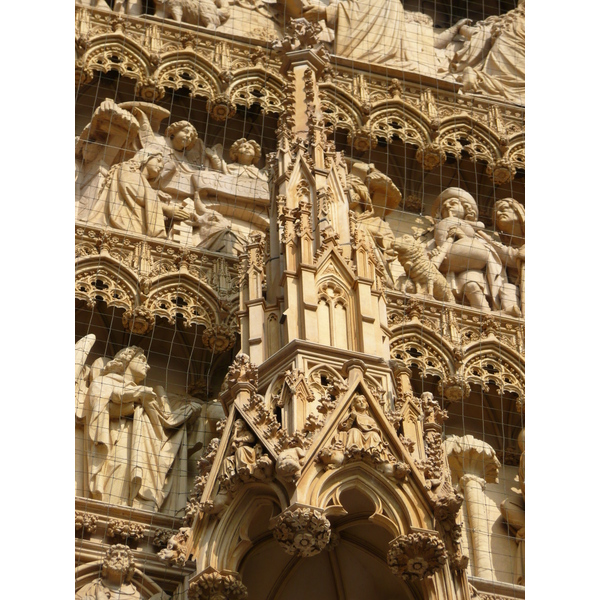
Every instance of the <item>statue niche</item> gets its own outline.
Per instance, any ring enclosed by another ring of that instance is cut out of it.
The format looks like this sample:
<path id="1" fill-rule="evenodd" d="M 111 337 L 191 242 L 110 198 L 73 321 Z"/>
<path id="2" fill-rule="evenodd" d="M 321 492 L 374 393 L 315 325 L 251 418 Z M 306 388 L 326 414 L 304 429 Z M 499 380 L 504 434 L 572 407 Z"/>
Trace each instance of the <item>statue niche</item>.
<path id="1" fill-rule="evenodd" d="M 142 384 L 150 367 L 141 348 L 131 346 L 118 352 L 112 360 L 97 359 L 90 368 L 82 371 L 85 381 L 79 380 L 79 400 L 83 399 L 76 412 L 83 424 L 83 438 L 84 472 L 77 475 L 84 478 L 81 486 L 86 496 L 97 500 L 170 514 L 184 507 L 187 488 L 187 465 L 188 429 L 193 426 L 201 410 L 201 405 L 190 397 L 168 396 L 160 385 L 154 389 Z M 84 396 L 81 392 L 83 384 L 88 386 Z"/>

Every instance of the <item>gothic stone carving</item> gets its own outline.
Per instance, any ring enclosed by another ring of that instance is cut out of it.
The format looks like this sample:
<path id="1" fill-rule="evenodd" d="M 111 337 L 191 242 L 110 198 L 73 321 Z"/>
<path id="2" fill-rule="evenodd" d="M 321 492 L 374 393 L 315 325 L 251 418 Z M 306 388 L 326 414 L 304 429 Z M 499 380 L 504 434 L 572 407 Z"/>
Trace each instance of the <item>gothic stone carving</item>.
<path id="1" fill-rule="evenodd" d="M 238 574 L 226 571 L 219 572 L 210 567 L 200 574 L 190 579 L 190 583 L 188 595 L 190 600 L 245 600 L 248 596 L 247 589 L 240 580 Z"/>
<path id="2" fill-rule="evenodd" d="M 143 539 L 146 534 L 146 529 L 144 525 L 130 522 L 128 521 L 116 519 L 110 519 L 107 528 L 107 536 L 112 538 L 117 537 L 127 541 L 127 540 L 136 541 Z"/>
<path id="3" fill-rule="evenodd" d="M 436 299 L 451 303 L 456 303 L 450 286 L 442 274 L 427 256 L 424 247 L 413 237 L 409 235 L 404 235 L 394 243 L 393 248 L 398 254 L 398 259 L 405 271 L 408 279 L 402 283 L 401 291 L 407 291 L 408 280 L 413 282 L 416 293 L 432 296 Z"/>
<path id="4" fill-rule="evenodd" d="M 133 600 L 146 600 L 132 582 L 135 571 L 135 564 L 132 551 L 127 546 L 120 544 L 116 544 L 107 550 L 103 562 L 101 576 L 77 591 L 75 595 L 75 600 L 104 600 L 108 598 L 127 598 Z M 149 600 L 168 600 L 168 596 L 162 591 L 152 596 Z"/>
<path id="5" fill-rule="evenodd" d="M 75 514 L 75 531 L 84 534 L 92 534 L 96 532 L 97 526 L 97 516 L 82 512 L 76 511 Z"/>
<path id="6" fill-rule="evenodd" d="M 419 532 L 400 536 L 391 541 L 387 557 L 388 564 L 395 575 L 401 576 L 406 581 L 420 580 L 433 575 L 443 567 L 447 560 L 447 554 L 443 542 L 433 534 Z"/>
<path id="7" fill-rule="evenodd" d="M 317 509 L 310 507 L 301 507 L 294 509 L 287 509 L 276 518 L 273 527 L 273 534 L 275 538 L 282 546 L 287 553 L 305 558 L 316 555 L 324 549 L 330 541 L 331 529 L 328 519 Z"/>

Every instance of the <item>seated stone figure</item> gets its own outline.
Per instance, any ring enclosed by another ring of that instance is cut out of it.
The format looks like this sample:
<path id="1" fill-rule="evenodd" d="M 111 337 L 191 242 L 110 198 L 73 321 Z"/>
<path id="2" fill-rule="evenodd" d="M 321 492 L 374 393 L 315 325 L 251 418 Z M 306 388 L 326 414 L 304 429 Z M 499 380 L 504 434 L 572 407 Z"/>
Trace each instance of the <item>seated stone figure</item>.
<path id="1" fill-rule="evenodd" d="M 499 16 L 494 15 L 472 26 L 465 24 L 460 27 L 460 33 L 467 41 L 461 49 L 454 56 L 449 68 L 462 82 L 464 91 L 499 97 L 521 104 L 525 103 L 525 0 L 519 0 L 517 8 Z"/>
<path id="2" fill-rule="evenodd" d="M 353 400 L 350 415 L 343 421 L 339 424 L 338 429 L 343 432 L 347 432 L 345 443 L 346 451 L 352 454 L 360 453 L 361 451 L 365 451 L 378 462 L 386 459 L 381 436 L 381 431 L 376 422 L 368 413 L 368 404 L 366 398 L 362 395 L 357 395 Z"/>
<path id="3" fill-rule="evenodd" d="M 273 463 L 269 456 L 263 453 L 261 444 L 255 444 L 256 438 L 243 419 L 237 419 L 234 424 L 234 433 L 231 447 L 233 454 L 225 459 L 224 464 L 225 477 L 230 480 L 237 476 L 243 481 L 246 481 L 253 477 L 257 479 L 264 479 L 268 477 L 272 474 Z"/>
<path id="4" fill-rule="evenodd" d="M 446 275 L 455 295 L 459 301 L 466 299 L 470 306 L 483 311 L 501 308 L 500 293 L 505 277 L 503 266 L 497 252 L 490 243 L 479 235 L 485 225 L 478 220 L 478 209 L 475 199 L 466 191 L 455 187 L 444 190 L 435 201 L 432 213 L 438 220 L 434 228 L 434 239 L 430 247 L 431 263 Z"/>

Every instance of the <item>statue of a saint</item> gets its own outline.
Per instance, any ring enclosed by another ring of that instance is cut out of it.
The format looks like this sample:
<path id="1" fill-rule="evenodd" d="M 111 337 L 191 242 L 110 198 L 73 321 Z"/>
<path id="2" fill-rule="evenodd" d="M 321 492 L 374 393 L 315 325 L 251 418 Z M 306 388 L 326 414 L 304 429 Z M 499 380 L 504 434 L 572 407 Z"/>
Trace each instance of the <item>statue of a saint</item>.
<path id="1" fill-rule="evenodd" d="M 237 475 L 242 481 L 246 481 L 251 477 L 258 479 L 264 479 L 272 474 L 273 463 L 268 455 L 263 453 L 261 445 L 255 443 L 256 439 L 253 433 L 249 430 L 247 425 L 243 419 L 237 419 L 234 424 L 234 432 L 231 447 L 233 451 L 233 455 L 226 458 L 224 462 L 224 466 L 225 476 L 231 479 Z"/>
<path id="2" fill-rule="evenodd" d="M 110 168 L 117 162 L 122 161 L 123 150 L 132 150 L 134 141 L 137 137 L 139 129 L 139 124 L 136 118 L 129 112 L 120 107 L 112 99 L 105 99 L 94 112 L 91 121 L 76 139 L 75 155 L 76 163 L 76 218 L 86 222 L 94 210 L 98 196 Z"/>
<path id="3" fill-rule="evenodd" d="M 87 469 L 86 486 L 90 497 L 98 500 L 161 512 L 171 512 L 185 505 L 186 487 L 187 436 L 186 424 L 199 414 L 200 405 L 189 398 L 169 398 L 161 387 L 154 389 L 142 384 L 149 369 L 143 350 L 135 345 L 118 352 L 91 382 L 86 397 L 83 411 Z"/>
<path id="4" fill-rule="evenodd" d="M 105 555 L 102 566 L 101 577 L 94 580 L 77 591 L 75 595 L 75 600 L 145 600 L 139 591 L 132 582 L 135 571 L 134 554 L 128 546 L 121 544 L 110 546 Z M 169 596 L 162 592 L 153 595 L 149 600 L 168 600 Z"/>
<path id="5" fill-rule="evenodd" d="M 366 398 L 362 395 L 357 395 L 353 400 L 350 415 L 338 425 L 340 431 L 347 432 L 345 446 L 348 452 L 358 452 L 362 450 L 368 450 L 370 454 L 377 458 L 383 458 L 383 453 L 381 431 L 375 420 L 368 413 L 368 404 Z"/>
<path id="6" fill-rule="evenodd" d="M 524 316 L 525 306 L 525 208 L 518 202 L 510 197 L 496 201 L 494 208 L 494 217 L 496 228 L 500 233 L 501 243 L 483 232 L 479 233 L 497 252 L 506 270 L 507 281 L 503 285 L 501 291 L 501 301 L 503 310 L 515 316 Z"/>

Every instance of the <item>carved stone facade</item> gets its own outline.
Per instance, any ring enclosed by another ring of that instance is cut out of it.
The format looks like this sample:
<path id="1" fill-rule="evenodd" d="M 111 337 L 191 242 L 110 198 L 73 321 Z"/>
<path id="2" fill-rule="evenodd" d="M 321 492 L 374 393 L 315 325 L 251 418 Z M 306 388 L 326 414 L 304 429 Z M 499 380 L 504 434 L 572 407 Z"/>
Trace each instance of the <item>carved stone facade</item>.
<path id="1" fill-rule="evenodd" d="M 133 597 L 142 600 L 223 600 L 351 597 L 360 600 L 386 597 L 463 600 L 486 595 L 493 583 L 506 598 L 523 598 L 525 570 L 524 431 L 525 200 L 524 195 L 524 0 L 501 0 L 492 13 L 449 0 L 431 11 L 420 3 L 383 0 L 304 4 L 293 0 L 76 0 L 76 191 L 75 274 L 76 598 Z"/>

